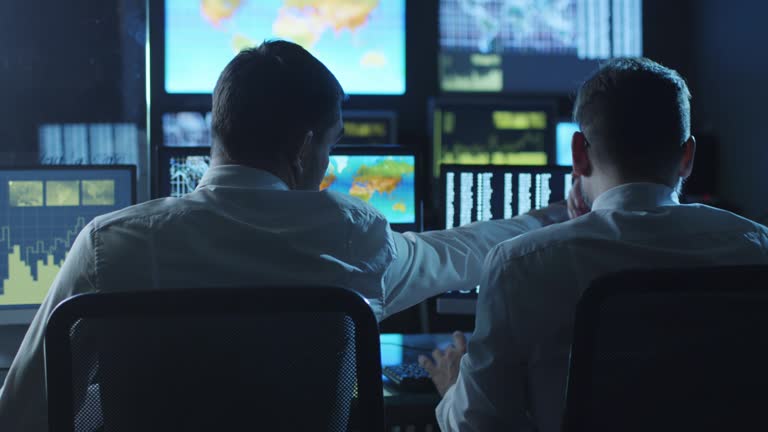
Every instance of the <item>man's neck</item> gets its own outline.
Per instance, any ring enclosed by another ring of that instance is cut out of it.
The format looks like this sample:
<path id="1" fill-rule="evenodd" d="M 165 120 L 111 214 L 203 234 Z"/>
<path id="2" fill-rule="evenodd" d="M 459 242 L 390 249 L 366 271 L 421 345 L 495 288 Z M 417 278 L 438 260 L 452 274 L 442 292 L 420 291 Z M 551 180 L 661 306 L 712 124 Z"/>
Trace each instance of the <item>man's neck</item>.
<path id="1" fill-rule="evenodd" d="M 219 166 L 230 165 L 240 165 L 268 172 L 281 180 L 292 190 L 296 188 L 296 182 L 290 170 L 286 167 L 280 166 L 276 164 L 256 163 L 244 163 L 232 160 L 219 152 L 215 152 L 212 156 L 210 166 L 211 168 Z"/>
<path id="2" fill-rule="evenodd" d="M 677 183 L 673 185 L 668 181 L 650 177 L 631 177 L 603 176 L 592 187 L 590 199 L 591 199 L 590 206 L 599 196 L 608 191 L 617 187 L 629 184 L 640 183 L 657 184 L 665 186 L 675 190 L 679 195 L 682 182 L 678 179 Z"/>

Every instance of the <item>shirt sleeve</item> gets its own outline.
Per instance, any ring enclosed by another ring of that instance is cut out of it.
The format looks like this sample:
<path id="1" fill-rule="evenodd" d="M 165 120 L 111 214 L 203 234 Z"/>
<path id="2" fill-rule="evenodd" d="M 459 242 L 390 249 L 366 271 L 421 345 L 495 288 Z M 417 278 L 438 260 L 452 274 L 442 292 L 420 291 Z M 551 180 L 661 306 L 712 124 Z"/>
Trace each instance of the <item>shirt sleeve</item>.
<path id="1" fill-rule="evenodd" d="M 511 219 L 482 222 L 448 230 L 419 233 L 392 233 L 395 247 L 395 256 L 384 276 L 383 315 L 388 316 L 417 304 L 430 297 L 449 291 L 472 289 L 479 284 L 483 261 L 490 250 L 499 243 L 542 226 L 537 219 L 528 215 L 522 215 Z"/>
<path id="2" fill-rule="evenodd" d="M 51 313 L 60 302 L 71 296 L 96 290 L 95 277 L 95 263 L 92 226 L 88 225 L 80 233 L 73 244 L 45 299 L 36 314 L 7 375 L 4 386 L 0 390 L 0 431 L 19 431 L 44 432 L 48 430 L 47 408 L 44 355 L 44 338 L 47 321 Z"/>
<path id="3" fill-rule="evenodd" d="M 524 337 L 524 332 L 517 324 L 517 308 L 520 303 L 510 294 L 511 288 L 525 282 L 509 276 L 519 274 L 506 258 L 502 247 L 498 247 L 490 253 L 484 267 L 484 274 L 478 298 L 475 331 L 469 343 L 467 354 L 462 358 L 458 380 L 448 391 L 436 410 L 436 417 L 442 431 L 489 431 L 494 430 L 517 431 L 528 431 L 536 429 L 530 417 L 527 393 L 527 361 L 529 349 Z"/>

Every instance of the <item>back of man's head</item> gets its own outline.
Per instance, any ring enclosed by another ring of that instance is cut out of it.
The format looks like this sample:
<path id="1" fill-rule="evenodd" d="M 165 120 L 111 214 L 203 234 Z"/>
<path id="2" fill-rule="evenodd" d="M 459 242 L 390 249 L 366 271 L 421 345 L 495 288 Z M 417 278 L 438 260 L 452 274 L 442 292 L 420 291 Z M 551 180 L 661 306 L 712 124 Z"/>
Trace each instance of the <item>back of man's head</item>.
<path id="1" fill-rule="evenodd" d="M 332 73 L 318 60 L 299 45 L 284 41 L 267 41 L 257 47 L 240 52 L 226 67 L 221 74 L 213 92 L 212 133 L 217 151 L 223 152 L 229 161 L 243 164 L 273 162 L 293 158 L 303 143 L 304 137 L 310 130 L 316 136 L 321 135 L 338 121 L 340 107 L 344 94 L 341 86 Z"/>
<path id="2" fill-rule="evenodd" d="M 645 58 L 620 58 L 609 61 L 584 83 L 579 90 L 574 110 L 574 117 L 589 143 L 592 162 L 609 168 L 624 179 L 645 180 L 674 177 L 683 156 L 683 145 L 690 136 L 690 92 L 683 78 L 675 71 Z"/>

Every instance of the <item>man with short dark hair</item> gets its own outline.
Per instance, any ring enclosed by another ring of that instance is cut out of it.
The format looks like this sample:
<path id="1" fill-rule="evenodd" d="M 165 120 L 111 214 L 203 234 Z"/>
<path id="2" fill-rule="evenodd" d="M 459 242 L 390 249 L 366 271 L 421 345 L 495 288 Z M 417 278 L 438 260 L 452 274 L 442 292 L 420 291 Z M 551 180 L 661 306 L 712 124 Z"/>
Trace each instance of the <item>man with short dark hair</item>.
<path id="1" fill-rule="evenodd" d="M 298 45 L 276 40 L 238 54 L 223 71 L 213 92 L 213 163 L 195 191 L 183 197 L 156 200 L 96 218 L 80 233 L 23 342 L 0 393 L 0 431 L 47 431 L 43 352 L 43 336 L 48 316 L 59 302 L 77 293 L 112 291 L 260 285 L 283 285 L 342 286 L 366 296 L 378 320 L 446 291 L 477 285 L 486 253 L 499 242 L 535 228 L 567 218 L 565 206 L 554 206 L 507 221 L 484 222 L 453 230 L 418 234 L 392 232 L 386 219 L 372 207 L 350 196 L 318 191 L 333 147 L 342 135 L 341 104 L 344 92 L 335 77 L 325 66 Z"/>
<path id="2" fill-rule="evenodd" d="M 560 431 L 574 313 L 581 294 L 599 275 L 635 268 L 689 267 L 727 265 L 768 264 L 768 228 L 728 212 L 702 205 L 679 205 L 677 188 L 692 172 L 696 142 L 690 132 L 690 92 L 680 74 L 647 59 L 616 59 L 607 63 L 580 88 L 573 113 L 582 130 L 574 134 L 572 144 L 575 181 L 568 207 L 575 219 L 516 237 L 495 247 L 486 258 L 480 286 L 475 331 L 467 348 L 463 335 L 455 334 L 455 346 L 444 352 L 436 350 L 432 359 L 422 356 L 419 362 L 430 372 L 443 398 L 436 412 L 442 431 Z"/>

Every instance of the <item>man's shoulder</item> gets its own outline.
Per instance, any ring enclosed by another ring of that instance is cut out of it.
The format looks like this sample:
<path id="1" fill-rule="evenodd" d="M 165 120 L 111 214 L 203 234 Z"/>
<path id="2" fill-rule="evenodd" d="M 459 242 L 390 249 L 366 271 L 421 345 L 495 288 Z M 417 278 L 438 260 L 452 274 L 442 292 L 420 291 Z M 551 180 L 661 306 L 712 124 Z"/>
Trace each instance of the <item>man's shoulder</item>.
<path id="1" fill-rule="evenodd" d="M 507 260 L 521 257 L 557 247 L 568 243 L 585 239 L 598 237 L 601 235 L 593 228 L 599 222 L 594 214 L 590 213 L 575 219 L 530 231 L 501 243 L 497 247 L 499 256 L 503 256 Z"/>
<path id="2" fill-rule="evenodd" d="M 555 251 L 561 248 L 567 248 L 575 243 L 610 241 L 617 241 L 621 238 L 648 237 L 642 225 L 626 226 L 615 220 L 616 211 L 596 211 L 566 222 L 549 226 L 529 232 L 504 242 L 498 246 L 503 257 L 508 260 L 546 251 Z M 718 232 L 734 236 L 757 236 L 768 248 L 768 227 L 726 210 L 699 204 L 669 206 L 670 213 L 666 222 L 685 225 L 689 232 L 680 232 L 681 236 L 706 233 L 710 234 Z M 659 225 L 655 225 L 644 228 L 651 230 Z"/>
<path id="3" fill-rule="evenodd" d="M 327 190 L 319 193 L 327 203 L 339 212 L 342 217 L 356 225 L 360 225 L 365 226 L 373 224 L 387 224 L 386 217 L 374 207 L 366 202 L 352 196 L 337 192 Z"/>
<path id="4" fill-rule="evenodd" d="M 170 221 L 175 216 L 180 215 L 193 210 L 197 205 L 193 202 L 189 202 L 183 199 L 177 198 L 160 198 L 127 207 L 113 212 L 98 216 L 90 223 L 91 229 L 95 231 L 103 230 L 127 224 L 153 224 L 160 220 L 166 220 Z"/>

